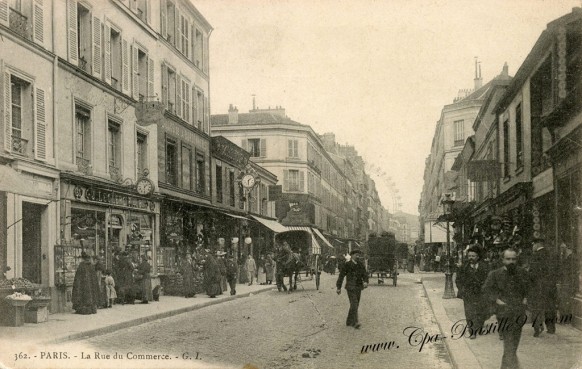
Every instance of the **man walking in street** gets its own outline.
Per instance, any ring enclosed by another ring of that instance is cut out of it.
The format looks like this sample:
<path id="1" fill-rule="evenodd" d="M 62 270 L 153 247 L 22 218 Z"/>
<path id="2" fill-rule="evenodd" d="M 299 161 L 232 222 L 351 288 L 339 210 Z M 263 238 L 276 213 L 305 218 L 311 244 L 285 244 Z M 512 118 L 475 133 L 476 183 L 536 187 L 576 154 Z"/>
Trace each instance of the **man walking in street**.
<path id="1" fill-rule="evenodd" d="M 519 369 L 519 364 L 517 356 L 517 351 L 520 341 L 522 328 L 527 319 L 525 312 L 526 308 L 529 283 L 529 277 L 527 271 L 517 266 L 517 252 L 512 249 L 508 249 L 503 252 L 502 258 L 503 266 L 489 273 L 487 278 L 483 287 L 483 291 L 490 300 L 495 303 L 495 311 L 499 324 L 499 329 L 503 331 L 503 355 L 501 365 L 501 369 Z"/>
<path id="2" fill-rule="evenodd" d="M 257 270 L 255 261 L 252 255 L 250 253 L 249 255 L 245 265 L 247 273 L 247 277 L 249 282 L 248 286 L 252 285 L 256 274 L 256 270 Z"/>
<path id="3" fill-rule="evenodd" d="M 350 307 L 345 325 L 359 329 L 361 325 L 358 321 L 358 311 L 361 294 L 361 291 L 367 287 L 368 283 L 368 275 L 361 256 L 362 254 L 360 250 L 355 249 L 350 252 L 351 259 L 346 262 L 341 270 L 336 284 L 337 288 L 337 294 L 340 295 L 344 277 L 346 278 L 346 283 L 345 288 L 347 292 L 350 303 Z"/>
<path id="4" fill-rule="evenodd" d="M 534 337 L 539 337 L 540 333 L 544 330 L 544 321 L 549 334 L 554 334 L 556 329 L 555 325 L 557 314 L 557 262 L 554 255 L 544 244 L 544 240 L 540 238 L 535 238 L 532 243 L 533 254 L 531 260 L 529 273 L 530 272 L 532 284 L 530 290 L 528 301 L 532 316 L 534 331 Z"/>
<path id="5" fill-rule="evenodd" d="M 236 286 L 238 271 L 238 267 L 233 255 L 229 255 L 228 259 L 226 261 L 226 278 L 230 288 L 230 294 L 232 295 L 236 295 Z"/>
<path id="6" fill-rule="evenodd" d="M 476 247 L 472 247 L 467 252 L 468 263 L 464 264 L 457 273 L 456 284 L 458 288 L 458 296 L 463 299 L 467 325 L 471 330 L 471 339 L 475 339 L 482 327 L 489 314 L 488 303 L 482 291 L 483 286 L 487 277 L 489 270 L 485 263 L 480 263 L 480 250 Z"/>

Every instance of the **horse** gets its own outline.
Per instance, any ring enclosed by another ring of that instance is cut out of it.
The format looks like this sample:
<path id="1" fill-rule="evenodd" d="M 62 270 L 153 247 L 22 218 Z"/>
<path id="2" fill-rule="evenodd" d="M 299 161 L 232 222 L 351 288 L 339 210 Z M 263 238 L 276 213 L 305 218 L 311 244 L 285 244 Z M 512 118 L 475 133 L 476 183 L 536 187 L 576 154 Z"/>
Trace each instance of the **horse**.
<path id="1" fill-rule="evenodd" d="M 281 289 L 289 293 L 292 291 L 297 289 L 297 280 L 298 276 L 304 265 L 300 258 L 299 254 L 290 251 L 288 252 L 281 252 L 278 256 L 276 261 L 277 265 L 276 281 L 278 290 L 281 291 Z M 289 277 L 289 291 L 286 286 L 284 279 L 285 277 Z"/>

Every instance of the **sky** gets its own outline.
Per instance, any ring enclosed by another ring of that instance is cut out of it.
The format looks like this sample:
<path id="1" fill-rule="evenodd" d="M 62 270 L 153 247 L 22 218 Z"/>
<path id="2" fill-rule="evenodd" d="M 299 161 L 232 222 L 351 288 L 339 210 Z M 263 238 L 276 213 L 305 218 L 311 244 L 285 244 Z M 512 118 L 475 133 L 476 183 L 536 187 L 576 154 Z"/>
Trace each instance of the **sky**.
<path id="1" fill-rule="evenodd" d="M 500 73 L 504 63 L 508 62 L 510 75 L 514 75 L 548 23 L 581 5 L 581 0 L 349 0 L 276 0 L 190 0 L 214 28 L 210 38 L 210 94 L 212 114 L 226 114 L 230 103 L 237 106 L 241 113 L 252 109 L 252 94 L 259 109 L 281 105 L 291 119 L 311 126 L 319 134 L 334 132 L 338 143 L 354 145 L 368 165 L 368 172 L 375 181 L 383 206 L 393 212 L 394 197 L 400 197 L 401 211 L 417 214 L 425 166 L 436 124 L 443 106 L 452 102 L 459 89 L 473 88 L 475 56 L 480 60 L 484 84 Z"/>

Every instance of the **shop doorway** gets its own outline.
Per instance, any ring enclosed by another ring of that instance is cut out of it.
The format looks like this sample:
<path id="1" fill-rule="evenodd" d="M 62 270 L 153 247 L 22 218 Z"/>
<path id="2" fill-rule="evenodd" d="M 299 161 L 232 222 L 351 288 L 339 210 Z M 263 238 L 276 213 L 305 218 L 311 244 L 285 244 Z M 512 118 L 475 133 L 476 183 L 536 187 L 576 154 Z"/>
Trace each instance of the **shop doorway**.
<path id="1" fill-rule="evenodd" d="M 45 206 L 24 202 L 22 202 L 22 277 L 34 283 L 41 284 L 42 242 L 42 223 L 41 219 Z"/>

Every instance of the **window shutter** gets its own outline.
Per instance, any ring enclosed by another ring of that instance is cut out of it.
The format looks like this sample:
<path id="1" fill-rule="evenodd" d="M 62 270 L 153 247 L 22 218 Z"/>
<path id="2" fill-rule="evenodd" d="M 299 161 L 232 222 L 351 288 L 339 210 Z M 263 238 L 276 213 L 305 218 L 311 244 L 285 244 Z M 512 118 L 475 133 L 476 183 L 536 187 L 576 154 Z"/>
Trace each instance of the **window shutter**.
<path id="1" fill-rule="evenodd" d="M 195 63 L 196 55 L 196 51 L 195 51 L 197 46 L 196 43 L 196 28 L 194 23 L 193 21 L 191 28 L 191 41 L 190 60 Z"/>
<path id="2" fill-rule="evenodd" d="M 47 157 L 46 152 L 46 116 L 45 95 L 45 91 L 39 88 L 36 88 L 35 99 L 36 99 L 35 112 L 35 158 L 39 160 L 46 160 Z"/>
<path id="3" fill-rule="evenodd" d="M 283 191 L 288 192 L 289 190 L 289 170 L 284 170 L 284 176 L 283 187 Z"/>
<path id="4" fill-rule="evenodd" d="M 104 24 L 104 76 L 105 82 L 111 84 L 111 29 L 108 24 Z"/>
<path id="5" fill-rule="evenodd" d="M 198 101 L 197 100 L 197 92 L 195 87 L 193 84 L 192 91 L 192 121 L 194 125 L 194 126 L 198 127 L 197 105 Z"/>
<path id="6" fill-rule="evenodd" d="M 5 26 L 9 26 L 9 11 L 8 0 L 0 0 L 0 24 L 4 25 Z"/>
<path id="7" fill-rule="evenodd" d="M 146 100 L 149 98 L 153 98 L 154 95 L 155 97 L 154 84 L 154 62 L 152 58 L 148 58 L 148 76 L 147 93 Z"/>
<path id="8" fill-rule="evenodd" d="M 11 75 L 7 71 L 2 73 L 3 78 L 3 82 L 4 98 L 3 102 L 4 104 L 4 112 L 3 116 L 5 132 L 4 130 L 4 146 L 6 151 L 10 152 L 12 145 L 12 128 L 11 105 Z"/>
<path id="9" fill-rule="evenodd" d="M 180 16 L 180 12 L 177 6 L 175 6 L 175 12 L 174 10 L 175 17 L 174 26 L 175 24 L 174 36 L 172 41 L 175 47 L 180 51 L 181 51 L 181 34 L 180 21 L 181 17 Z"/>
<path id="10" fill-rule="evenodd" d="M 303 171 L 299 171 L 299 192 L 304 192 L 304 173 Z"/>
<path id="11" fill-rule="evenodd" d="M 78 50 L 77 27 L 77 0 L 67 0 L 68 18 L 67 16 L 68 28 L 68 53 L 69 61 L 77 66 L 78 60 Z"/>
<path id="12" fill-rule="evenodd" d="M 293 146 L 292 148 L 293 143 L 291 139 L 288 139 L 288 153 L 287 157 L 291 157 L 293 156 L 292 152 L 293 154 Z"/>
<path id="13" fill-rule="evenodd" d="M 43 0 L 34 0 L 33 9 L 33 31 L 34 41 L 40 44 L 44 44 L 44 15 Z"/>
<path id="14" fill-rule="evenodd" d="M 248 152 L 249 151 L 248 148 L 248 140 L 246 139 L 242 139 L 241 146 L 243 149 L 244 150 Z"/>
<path id="15" fill-rule="evenodd" d="M 125 93 L 129 93 L 130 89 L 129 76 L 129 60 L 130 56 L 129 51 L 129 47 L 128 43 L 126 39 L 122 39 L 122 91 Z"/>
<path id="16" fill-rule="evenodd" d="M 266 139 L 260 139 L 260 157 L 265 157 L 267 156 L 266 147 Z"/>
<path id="17" fill-rule="evenodd" d="M 176 74 L 176 93 L 175 110 L 175 114 L 180 117 L 182 117 L 182 94 L 181 88 L 182 90 L 181 81 L 181 77 L 177 72 Z"/>
<path id="18" fill-rule="evenodd" d="M 101 22 L 99 18 L 93 16 L 92 39 L 93 48 L 92 51 L 92 68 L 93 76 L 98 77 L 96 78 L 101 78 L 102 73 L 101 56 L 102 58 L 101 49 L 101 41 L 102 43 L 101 36 Z"/>
<path id="19" fill-rule="evenodd" d="M 207 75 L 208 73 L 208 66 L 209 54 L 208 41 L 206 37 L 207 36 L 203 36 L 203 54 L 201 63 L 203 63 L 203 70 Z"/>
<path id="20" fill-rule="evenodd" d="M 133 44 L 132 47 L 132 95 L 134 99 L 138 99 L 139 91 L 138 61 L 138 49 L 136 44 Z M 132 0 L 132 4 L 133 3 L 135 2 Z"/>
<path id="21" fill-rule="evenodd" d="M 167 15 L 166 2 L 165 0 L 161 0 L 160 10 L 161 20 L 161 27 L 160 25 L 162 37 L 167 40 Z"/>
<path id="22" fill-rule="evenodd" d="M 162 63 L 162 102 L 167 108 L 168 98 L 168 71 L 166 63 Z"/>

